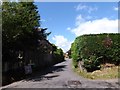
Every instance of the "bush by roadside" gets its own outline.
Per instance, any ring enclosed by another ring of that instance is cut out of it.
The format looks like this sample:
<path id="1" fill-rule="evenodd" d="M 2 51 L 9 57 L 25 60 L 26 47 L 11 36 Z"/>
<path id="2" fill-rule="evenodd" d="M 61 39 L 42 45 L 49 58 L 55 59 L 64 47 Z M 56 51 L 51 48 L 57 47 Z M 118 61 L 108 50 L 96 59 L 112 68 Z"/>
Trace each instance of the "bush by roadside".
<path id="1" fill-rule="evenodd" d="M 91 72 L 93 71 L 101 68 L 100 65 L 104 63 L 112 63 L 116 65 L 119 65 L 120 59 L 119 60 L 120 54 L 120 44 L 119 40 L 120 38 L 120 34 L 118 33 L 114 34 L 110 33 L 111 34 L 107 34 L 103 33 L 105 34 L 96 34 L 84 35 L 80 36 L 75 39 L 74 43 L 72 43 L 71 50 L 71 55 L 73 60 L 73 64 L 76 69 L 78 67 L 78 63 L 79 61 L 83 61 L 84 62 L 84 66 L 87 70 L 87 71 Z"/>

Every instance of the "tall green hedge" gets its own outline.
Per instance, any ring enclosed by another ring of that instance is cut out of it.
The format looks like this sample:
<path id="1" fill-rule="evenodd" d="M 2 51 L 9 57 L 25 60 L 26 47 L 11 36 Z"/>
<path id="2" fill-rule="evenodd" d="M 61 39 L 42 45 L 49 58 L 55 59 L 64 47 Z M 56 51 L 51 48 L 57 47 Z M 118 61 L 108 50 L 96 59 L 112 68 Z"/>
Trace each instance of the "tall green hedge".
<path id="1" fill-rule="evenodd" d="M 57 48 L 57 45 L 56 47 L 53 43 L 52 45 L 53 49 L 53 64 L 56 64 L 61 62 L 65 60 L 64 59 L 63 50 L 61 48 Z"/>
<path id="2" fill-rule="evenodd" d="M 71 55 L 73 59 L 73 63 L 76 68 L 78 64 L 78 60 L 79 62 L 80 60 L 84 62 L 84 67 L 89 71 L 93 71 L 100 68 L 100 64 L 105 63 L 113 63 L 118 65 L 120 61 L 120 35 L 119 33 L 113 34 L 114 33 L 107 34 L 103 33 L 105 34 L 96 34 L 84 35 L 80 36 L 75 39 L 74 43 L 72 43 L 71 50 Z"/>

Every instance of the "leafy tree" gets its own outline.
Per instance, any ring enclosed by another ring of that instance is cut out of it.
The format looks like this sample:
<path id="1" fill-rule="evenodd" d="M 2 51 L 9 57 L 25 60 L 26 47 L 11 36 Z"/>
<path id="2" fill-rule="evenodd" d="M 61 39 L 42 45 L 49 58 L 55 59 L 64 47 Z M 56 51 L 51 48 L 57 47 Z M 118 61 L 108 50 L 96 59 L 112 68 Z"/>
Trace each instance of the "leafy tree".
<path id="1" fill-rule="evenodd" d="M 39 19 L 40 21 L 40 15 L 38 14 L 37 7 L 33 2 L 3 2 L 2 7 L 2 37 L 3 45 L 2 43 L 3 51 L 3 61 L 8 60 L 17 60 L 19 52 L 23 51 L 23 56 L 24 54 L 24 53 L 27 49 L 31 49 L 32 48 L 36 49 L 39 43 L 39 39 L 46 39 L 46 37 L 51 33 L 46 33 L 47 28 L 43 29 L 37 27 L 40 27 Z"/>

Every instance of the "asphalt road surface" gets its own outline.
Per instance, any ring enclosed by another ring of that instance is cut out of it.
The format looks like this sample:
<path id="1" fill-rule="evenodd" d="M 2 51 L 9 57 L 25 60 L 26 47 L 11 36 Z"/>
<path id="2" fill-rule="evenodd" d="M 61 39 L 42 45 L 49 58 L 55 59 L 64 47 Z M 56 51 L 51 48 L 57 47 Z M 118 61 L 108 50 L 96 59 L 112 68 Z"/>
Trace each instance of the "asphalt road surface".
<path id="1" fill-rule="evenodd" d="M 0 87 L 3 88 L 118 88 L 119 86 L 118 79 L 106 80 L 92 80 L 86 79 L 78 75 L 74 72 L 73 73 L 72 67 L 72 63 L 71 65 L 72 60 L 68 59 L 65 59 L 67 60 L 63 62 L 55 65 L 54 66 L 47 69 L 43 71 L 39 72 L 28 78 L 17 82 L 15 82 L 6 86 Z"/>

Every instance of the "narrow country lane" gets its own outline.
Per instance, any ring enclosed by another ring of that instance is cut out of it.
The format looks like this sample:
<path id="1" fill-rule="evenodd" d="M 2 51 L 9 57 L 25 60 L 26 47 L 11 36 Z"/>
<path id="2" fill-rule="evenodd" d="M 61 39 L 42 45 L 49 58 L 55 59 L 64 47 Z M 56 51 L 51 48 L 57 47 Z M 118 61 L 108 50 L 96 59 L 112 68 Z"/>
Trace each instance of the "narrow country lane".
<path id="1" fill-rule="evenodd" d="M 77 74 L 73 72 L 71 64 L 72 60 L 68 59 L 65 59 L 67 60 L 63 62 L 55 65 L 54 66 L 47 69 L 43 72 L 37 73 L 37 74 L 27 79 L 22 80 L 17 82 L 15 82 L 9 85 L 2 87 L 0 88 L 118 88 L 118 81 L 117 79 L 111 80 L 89 80 L 77 75 Z M 40 74 L 42 73 L 42 75 Z"/>

